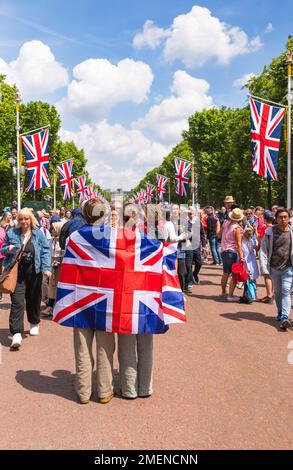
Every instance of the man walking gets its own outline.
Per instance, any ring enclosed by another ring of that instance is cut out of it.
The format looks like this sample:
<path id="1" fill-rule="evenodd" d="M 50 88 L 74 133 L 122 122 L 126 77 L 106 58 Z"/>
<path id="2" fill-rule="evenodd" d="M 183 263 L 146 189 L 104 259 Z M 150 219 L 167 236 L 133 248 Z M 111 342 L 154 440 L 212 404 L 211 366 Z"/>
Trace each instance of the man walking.
<path id="1" fill-rule="evenodd" d="M 276 211 L 275 218 L 277 224 L 266 230 L 262 243 L 260 253 L 260 266 L 262 275 L 271 275 L 277 309 L 277 319 L 280 323 L 280 328 L 285 331 L 292 326 L 289 318 L 291 307 L 291 293 L 293 282 L 293 231 L 290 225 L 290 212 L 286 209 L 281 208 Z"/>

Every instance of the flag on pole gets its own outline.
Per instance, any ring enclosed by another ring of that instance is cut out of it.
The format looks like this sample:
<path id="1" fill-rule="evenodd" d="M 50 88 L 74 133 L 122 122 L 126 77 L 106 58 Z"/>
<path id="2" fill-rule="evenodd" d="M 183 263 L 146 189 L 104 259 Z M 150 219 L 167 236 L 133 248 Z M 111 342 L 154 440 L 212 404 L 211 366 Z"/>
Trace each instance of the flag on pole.
<path id="1" fill-rule="evenodd" d="M 65 255 L 62 263 L 57 294 L 57 300 L 54 310 L 54 321 L 64 326 L 85 328 L 125 334 L 165 333 L 170 323 L 185 323 L 184 298 L 181 290 L 175 265 L 177 248 L 177 243 L 164 245 L 157 240 L 151 238 L 139 231 L 128 228 L 114 229 L 105 225 L 97 226 L 86 225 L 70 236 Z"/>
<path id="2" fill-rule="evenodd" d="M 72 188 L 74 178 L 73 175 L 73 160 L 69 160 L 57 165 L 57 169 L 62 190 L 63 194 L 63 200 L 71 200 L 74 194 L 73 191 L 73 186 Z"/>
<path id="3" fill-rule="evenodd" d="M 49 170 L 49 129 L 47 128 L 35 133 L 21 136 L 23 146 L 26 160 L 26 165 L 28 170 L 29 182 L 28 186 L 25 191 L 28 192 L 50 187 L 50 182 L 48 174 Z"/>
<path id="4" fill-rule="evenodd" d="M 76 187 L 76 191 L 79 198 L 79 202 L 80 204 L 83 202 L 88 199 L 88 187 L 86 184 L 86 176 L 83 175 L 75 179 Z"/>
<path id="5" fill-rule="evenodd" d="M 147 183 L 146 195 L 147 203 L 152 203 L 152 198 L 153 200 L 154 194 L 153 196 L 154 185 L 153 185 L 149 183 Z"/>
<path id="6" fill-rule="evenodd" d="M 253 172 L 256 172 L 260 176 L 275 181 L 277 180 L 278 158 L 278 154 L 280 145 L 281 131 L 285 110 L 285 108 L 274 106 L 258 101 L 250 96 L 251 135 Z"/>
<path id="7" fill-rule="evenodd" d="M 88 195 L 88 199 L 97 198 L 97 191 L 94 189 L 92 184 L 90 185 L 88 185 L 88 189 L 87 191 Z"/>
<path id="8" fill-rule="evenodd" d="M 161 202 L 164 200 L 164 195 L 166 192 L 166 186 L 169 179 L 169 178 L 159 174 L 156 175 L 157 183 L 157 188 L 159 199 Z"/>
<path id="9" fill-rule="evenodd" d="M 141 189 L 139 193 L 139 202 L 141 205 L 145 205 L 147 200 L 146 190 L 142 189 Z"/>
<path id="10" fill-rule="evenodd" d="M 189 182 L 191 166 L 191 163 L 180 159 L 179 158 L 175 158 L 174 162 L 175 166 L 175 171 L 176 187 L 175 192 L 182 197 L 187 197 L 187 189 Z"/>

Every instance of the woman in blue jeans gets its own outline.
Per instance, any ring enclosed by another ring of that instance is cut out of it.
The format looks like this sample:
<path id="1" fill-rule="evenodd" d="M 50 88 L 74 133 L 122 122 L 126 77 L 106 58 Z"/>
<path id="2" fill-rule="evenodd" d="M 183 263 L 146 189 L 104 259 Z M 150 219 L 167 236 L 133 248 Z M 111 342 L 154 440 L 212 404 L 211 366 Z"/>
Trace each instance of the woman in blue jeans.
<path id="1" fill-rule="evenodd" d="M 277 319 L 280 323 L 280 328 L 285 331 L 292 326 L 289 317 L 291 309 L 291 293 L 293 285 L 293 231 L 290 222 L 290 212 L 286 209 L 278 209 L 275 215 L 277 225 L 273 226 L 266 231 L 262 244 L 260 252 L 260 266 L 262 275 L 271 275 L 274 291 L 277 310 Z"/>

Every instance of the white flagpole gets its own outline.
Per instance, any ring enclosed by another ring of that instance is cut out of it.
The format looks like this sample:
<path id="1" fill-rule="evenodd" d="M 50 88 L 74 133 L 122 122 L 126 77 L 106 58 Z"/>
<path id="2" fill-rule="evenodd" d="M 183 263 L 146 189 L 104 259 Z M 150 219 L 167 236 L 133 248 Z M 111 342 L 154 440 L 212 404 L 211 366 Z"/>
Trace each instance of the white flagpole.
<path id="1" fill-rule="evenodd" d="M 72 209 L 76 208 L 75 207 L 74 192 L 75 187 L 74 182 L 74 178 L 72 181 L 72 195 L 73 193 L 72 198 Z"/>
<path id="2" fill-rule="evenodd" d="M 191 182 L 192 186 L 192 205 L 194 208 L 195 202 L 195 168 L 194 161 L 192 161 L 192 184 Z"/>
<path id="3" fill-rule="evenodd" d="M 56 176 L 54 173 L 53 180 L 53 209 L 56 210 Z"/>
<path id="4" fill-rule="evenodd" d="M 269 100 L 253 95 L 252 95 L 248 93 L 247 96 L 248 96 L 255 99 L 262 101 L 260 102 L 265 102 L 270 103 L 283 108 L 285 107 L 286 108 L 287 106 L 283 104 L 279 103 Z"/>
<path id="5" fill-rule="evenodd" d="M 15 100 L 16 102 L 16 128 L 17 148 L 17 166 L 16 170 L 17 176 L 17 206 L 18 212 L 21 208 L 21 197 L 20 176 L 20 148 L 19 133 L 20 129 L 19 120 L 19 108 L 21 100 L 21 95 L 19 91 L 17 91 Z"/>
<path id="6" fill-rule="evenodd" d="M 40 128 L 33 129 L 25 132 L 19 135 L 21 136 L 25 135 L 29 135 L 35 132 L 45 129 L 50 127 L 50 124 L 48 124 L 48 125 L 40 127 Z"/>
<path id="7" fill-rule="evenodd" d="M 288 103 L 288 120 L 287 124 L 288 140 L 288 145 L 287 166 L 287 209 L 291 208 L 291 114 L 292 98 L 292 94 L 291 79 L 292 71 L 293 53 L 289 51 L 286 55 L 286 59 L 288 66 L 288 93 L 287 97 Z"/>

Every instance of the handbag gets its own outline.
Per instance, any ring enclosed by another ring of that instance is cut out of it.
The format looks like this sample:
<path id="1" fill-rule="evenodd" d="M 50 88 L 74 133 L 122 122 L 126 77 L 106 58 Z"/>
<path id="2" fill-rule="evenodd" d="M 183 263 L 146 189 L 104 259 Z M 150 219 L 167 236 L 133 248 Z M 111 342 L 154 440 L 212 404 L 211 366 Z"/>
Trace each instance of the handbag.
<path id="1" fill-rule="evenodd" d="M 0 276 L 0 292 L 2 293 L 6 293 L 10 294 L 14 293 L 16 287 L 18 275 L 18 268 L 21 257 L 24 251 L 26 245 L 29 240 L 27 240 L 27 242 L 23 244 L 21 249 L 18 254 L 15 261 L 11 267 L 7 269 L 4 270 Z"/>
<path id="2" fill-rule="evenodd" d="M 248 275 L 247 271 L 246 271 L 243 263 L 239 262 L 235 262 L 232 266 L 232 272 L 233 280 L 237 283 L 241 282 L 245 282 L 247 281 L 249 276 Z"/>
<path id="3" fill-rule="evenodd" d="M 246 304 L 250 304 L 256 300 L 256 285 L 255 281 L 248 279 L 245 283 L 244 288 L 244 292 L 242 297 L 240 297 L 239 302 L 242 303 Z"/>

